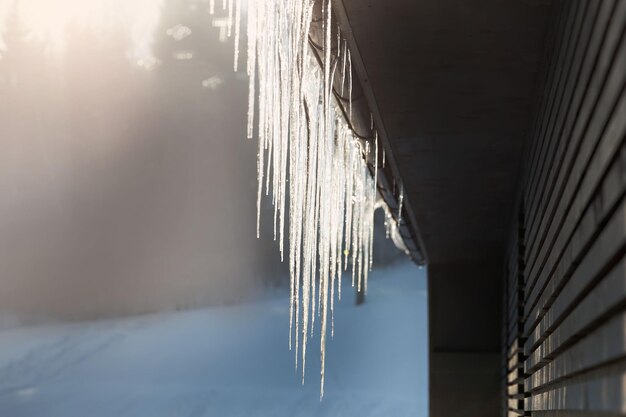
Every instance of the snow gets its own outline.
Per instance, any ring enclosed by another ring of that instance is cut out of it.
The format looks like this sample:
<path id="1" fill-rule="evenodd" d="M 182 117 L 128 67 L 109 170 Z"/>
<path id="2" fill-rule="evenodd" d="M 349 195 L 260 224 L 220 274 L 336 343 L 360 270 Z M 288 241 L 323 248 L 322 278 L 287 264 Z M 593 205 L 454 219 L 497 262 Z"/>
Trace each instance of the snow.
<path id="1" fill-rule="evenodd" d="M 300 385 L 300 377 L 294 374 L 292 358 L 288 353 L 286 331 L 289 321 L 287 291 L 282 289 L 266 294 L 255 302 L 247 304 L 84 323 L 70 323 L 0 330 L 0 416 L 23 417 L 199 416 L 270 416 L 274 417 L 313 416 L 427 416 L 427 346 L 425 274 L 408 262 L 385 270 L 373 270 L 366 303 L 356 307 L 349 283 L 343 288 L 345 301 L 336 306 L 335 339 L 329 342 L 326 376 L 327 393 L 323 401 L 319 401 L 317 384 Z M 319 360 L 306 364 L 314 372 L 319 371 Z"/>

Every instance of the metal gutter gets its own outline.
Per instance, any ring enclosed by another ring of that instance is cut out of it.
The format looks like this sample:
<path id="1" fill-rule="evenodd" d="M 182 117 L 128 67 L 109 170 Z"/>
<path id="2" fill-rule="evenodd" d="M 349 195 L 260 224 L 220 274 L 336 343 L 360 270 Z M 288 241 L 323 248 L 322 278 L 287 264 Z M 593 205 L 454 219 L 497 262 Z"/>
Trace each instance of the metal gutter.
<path id="1" fill-rule="evenodd" d="M 351 55 L 352 66 L 366 100 L 386 156 L 385 169 L 379 163 L 378 182 L 379 191 L 391 209 L 397 213 L 399 207 L 398 203 L 403 182 L 398 167 L 380 111 L 357 42 L 354 36 L 346 10 L 342 0 L 328 0 L 333 2 L 333 10 L 338 22 L 342 35 L 347 42 Z M 412 260 L 419 265 L 427 264 L 427 254 L 409 198 L 404 198 L 402 206 L 404 214 L 399 228 Z"/>

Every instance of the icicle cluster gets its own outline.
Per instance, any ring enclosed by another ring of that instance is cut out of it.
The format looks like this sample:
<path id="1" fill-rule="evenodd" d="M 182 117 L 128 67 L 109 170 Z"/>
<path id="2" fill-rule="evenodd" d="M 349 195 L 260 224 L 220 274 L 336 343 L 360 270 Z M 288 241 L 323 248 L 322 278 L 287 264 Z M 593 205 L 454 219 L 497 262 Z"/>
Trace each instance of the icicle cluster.
<path id="1" fill-rule="evenodd" d="M 257 234 L 258 238 L 262 195 L 270 193 L 274 207 L 274 238 L 278 240 L 282 259 L 287 251 L 290 271 L 290 323 L 289 346 L 295 348 L 296 368 L 301 367 L 304 381 L 308 338 L 313 335 L 315 320 L 319 316 L 321 341 L 321 397 L 324 392 L 325 347 L 329 324 L 333 335 L 333 315 L 335 299 L 341 299 L 341 283 L 343 274 L 350 265 L 352 285 L 367 290 L 367 282 L 372 263 L 374 211 L 378 204 L 377 181 L 378 137 L 372 143 L 358 139 L 345 120 L 333 93 L 334 74 L 341 75 L 341 95 L 346 81 L 350 100 L 352 92 L 351 58 L 346 43 L 339 38 L 332 40 L 332 13 L 330 0 L 324 0 L 324 43 L 320 66 L 309 43 L 309 33 L 313 11 L 314 0 L 249 0 L 247 6 L 247 71 L 249 78 L 249 94 L 247 135 L 251 139 L 256 131 L 258 138 L 258 157 Z M 229 25 L 235 27 L 235 70 L 238 64 L 241 0 L 229 0 L 222 5 L 228 9 Z M 367 167 L 368 159 L 374 164 L 374 179 Z M 330 55 L 334 45 L 338 54 Z M 349 119 L 352 113 L 352 106 L 349 101 Z"/>

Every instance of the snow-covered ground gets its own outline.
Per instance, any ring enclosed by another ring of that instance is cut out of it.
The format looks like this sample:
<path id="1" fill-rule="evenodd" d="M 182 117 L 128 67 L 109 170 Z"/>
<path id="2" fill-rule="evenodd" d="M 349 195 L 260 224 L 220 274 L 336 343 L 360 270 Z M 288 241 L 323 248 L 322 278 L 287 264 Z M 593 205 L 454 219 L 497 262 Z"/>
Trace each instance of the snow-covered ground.
<path id="1" fill-rule="evenodd" d="M 282 290 L 268 294 L 255 302 L 241 305 L 102 321 L 17 328 L 0 331 L 0 416 L 5 417 L 159 417 L 217 416 L 222 417 L 371 416 L 427 416 L 427 307 L 425 273 L 407 262 L 387 269 L 374 271 L 370 281 L 366 304 L 355 307 L 353 289 L 344 286 L 344 298 L 335 311 L 335 338 L 327 345 L 326 392 L 323 401 L 319 402 L 319 337 L 309 343 L 306 384 L 302 386 L 294 370 L 294 356 L 288 349 L 288 294 Z"/>

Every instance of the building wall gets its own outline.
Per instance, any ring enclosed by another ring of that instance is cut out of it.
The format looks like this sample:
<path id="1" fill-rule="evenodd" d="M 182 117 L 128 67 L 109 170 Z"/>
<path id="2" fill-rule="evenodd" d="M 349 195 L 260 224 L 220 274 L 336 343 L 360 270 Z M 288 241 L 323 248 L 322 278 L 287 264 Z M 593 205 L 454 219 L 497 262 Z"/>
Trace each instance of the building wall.
<path id="1" fill-rule="evenodd" d="M 626 20 L 626 0 L 578 0 L 557 2 L 547 42 L 546 58 L 533 123 L 530 130 L 519 193 L 518 209 L 511 234 L 504 289 L 503 352 L 503 376 L 506 393 L 502 406 L 504 415 L 561 416 L 624 415 L 626 411 L 626 204 L 624 197 L 626 186 L 626 99 L 624 95 L 626 72 L 626 46 L 624 39 Z"/>
<path id="2" fill-rule="evenodd" d="M 429 355 L 429 416 L 434 417 L 489 417 L 498 415 L 501 387 L 499 383 L 500 367 L 499 339 L 501 318 L 499 306 L 502 258 L 494 259 L 484 259 L 479 262 L 465 262 L 440 264 L 434 263 L 428 265 L 429 327 L 430 350 Z"/>

